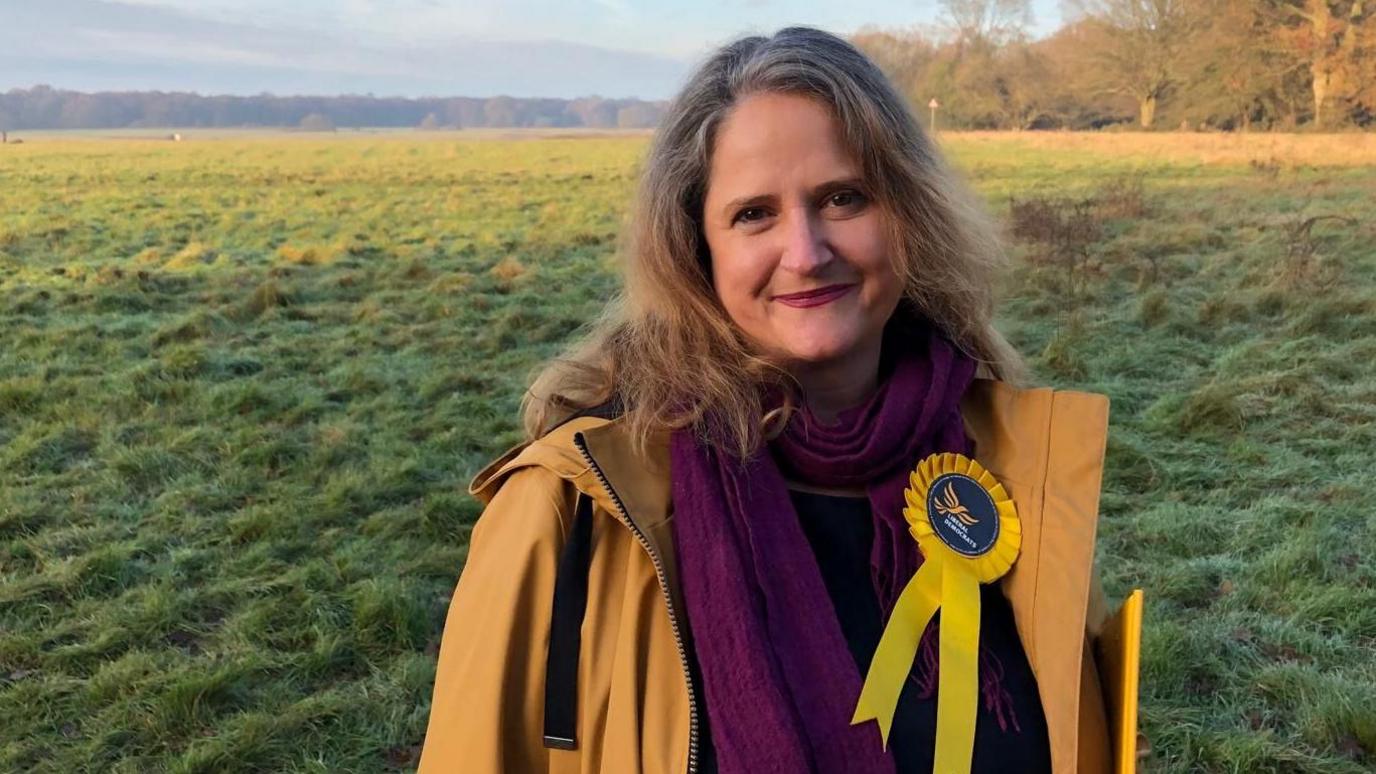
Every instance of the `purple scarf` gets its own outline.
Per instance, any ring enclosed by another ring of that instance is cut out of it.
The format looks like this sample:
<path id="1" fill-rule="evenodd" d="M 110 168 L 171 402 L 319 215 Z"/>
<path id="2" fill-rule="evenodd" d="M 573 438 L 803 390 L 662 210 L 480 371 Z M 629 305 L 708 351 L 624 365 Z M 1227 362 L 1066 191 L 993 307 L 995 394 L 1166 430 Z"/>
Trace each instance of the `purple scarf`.
<path id="1" fill-rule="evenodd" d="M 885 353 L 893 352 L 890 373 L 866 403 L 841 413 L 835 425 L 823 425 L 804 408 L 796 412 L 779 438 L 744 462 L 699 443 L 691 430 L 676 431 L 671 438 L 672 528 L 685 603 L 702 674 L 707 709 L 720 770 L 724 773 L 856 772 L 886 774 L 895 771 L 892 754 L 883 750 L 877 723 L 850 724 L 863 680 L 850 652 L 814 556 L 789 497 L 784 476 L 822 487 L 865 486 L 875 524 L 870 575 L 886 621 L 900 592 L 919 566 L 920 558 L 901 511 L 909 471 L 924 457 L 937 451 L 970 452 L 958 405 L 974 375 L 976 363 L 953 347 L 932 325 L 885 341 Z"/>

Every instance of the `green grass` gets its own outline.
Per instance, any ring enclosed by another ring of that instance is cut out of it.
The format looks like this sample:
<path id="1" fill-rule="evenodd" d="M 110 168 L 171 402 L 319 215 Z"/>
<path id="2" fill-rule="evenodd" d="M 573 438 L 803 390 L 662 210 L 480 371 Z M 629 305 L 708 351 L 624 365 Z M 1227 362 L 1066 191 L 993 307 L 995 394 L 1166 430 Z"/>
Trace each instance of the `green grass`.
<path id="1" fill-rule="evenodd" d="M 515 414 L 526 374 L 596 312 L 616 282 L 609 253 L 644 149 L 644 138 L 506 141 L 393 137 L 231 138 L 205 142 L 46 139 L 0 148 L 0 713 L 2 771 L 367 771 L 412 765 L 423 736 L 440 627 L 478 509 L 463 489 L 477 467 L 518 439 Z M 965 143 L 956 135 L 947 148 L 1000 213 L 1011 196 L 1092 195 L 1140 173 L 1146 211 L 1106 219 L 1074 291 L 1031 245 L 1019 245 L 999 324 L 1051 385 L 1108 393 L 1113 412 L 1098 551 L 1110 596 L 1146 588 L 1143 724 L 1154 746 L 1151 771 L 1357 772 L 1376 766 L 1376 421 L 1376 235 L 1371 221 L 1314 227 L 1315 263 L 1283 274 L 1294 213 L 1363 216 L 1376 196 L 1376 167 L 1291 168 L 1270 176 L 1249 168 L 1019 147 L 1018 142 Z"/>

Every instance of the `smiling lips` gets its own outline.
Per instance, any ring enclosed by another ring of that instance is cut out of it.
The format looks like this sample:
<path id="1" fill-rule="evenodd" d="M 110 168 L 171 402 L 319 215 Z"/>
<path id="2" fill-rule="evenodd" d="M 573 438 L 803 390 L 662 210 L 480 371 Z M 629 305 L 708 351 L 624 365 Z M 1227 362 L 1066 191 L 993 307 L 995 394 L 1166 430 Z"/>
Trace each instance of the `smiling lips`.
<path id="1" fill-rule="evenodd" d="M 855 286 L 854 284 L 835 284 L 816 289 L 795 293 L 772 296 L 772 300 L 777 301 L 792 307 L 803 308 L 824 305 L 842 296 Z"/>

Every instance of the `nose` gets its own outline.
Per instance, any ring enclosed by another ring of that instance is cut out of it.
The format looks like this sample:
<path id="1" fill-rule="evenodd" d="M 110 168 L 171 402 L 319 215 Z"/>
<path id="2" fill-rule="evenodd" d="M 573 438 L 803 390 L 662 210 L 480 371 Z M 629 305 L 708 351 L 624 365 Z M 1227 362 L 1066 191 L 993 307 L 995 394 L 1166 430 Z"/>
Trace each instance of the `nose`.
<path id="1" fill-rule="evenodd" d="M 785 240 L 780 265 L 785 269 L 804 276 L 813 276 L 822 272 L 835 257 L 826 242 L 826 235 L 823 226 L 808 208 L 800 208 L 795 211 L 795 216 L 787 219 L 788 223 L 782 231 Z"/>

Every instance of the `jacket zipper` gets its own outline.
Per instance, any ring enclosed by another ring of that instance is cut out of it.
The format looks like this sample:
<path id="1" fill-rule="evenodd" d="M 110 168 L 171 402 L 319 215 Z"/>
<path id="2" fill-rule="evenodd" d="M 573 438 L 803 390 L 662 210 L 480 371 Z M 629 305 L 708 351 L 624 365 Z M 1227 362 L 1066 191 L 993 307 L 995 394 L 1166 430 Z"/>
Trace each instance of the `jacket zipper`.
<path id="1" fill-rule="evenodd" d="M 689 756 L 687 774 L 694 774 L 697 768 L 698 718 L 695 693 L 687 656 L 666 575 L 660 557 L 644 534 L 630 518 L 622 500 L 610 484 L 605 475 L 588 450 L 582 432 L 574 434 L 574 443 L 616 506 L 619 518 L 634 534 L 651 558 L 661 590 L 665 598 L 672 631 L 686 682 L 689 701 L 690 717 Z"/>

